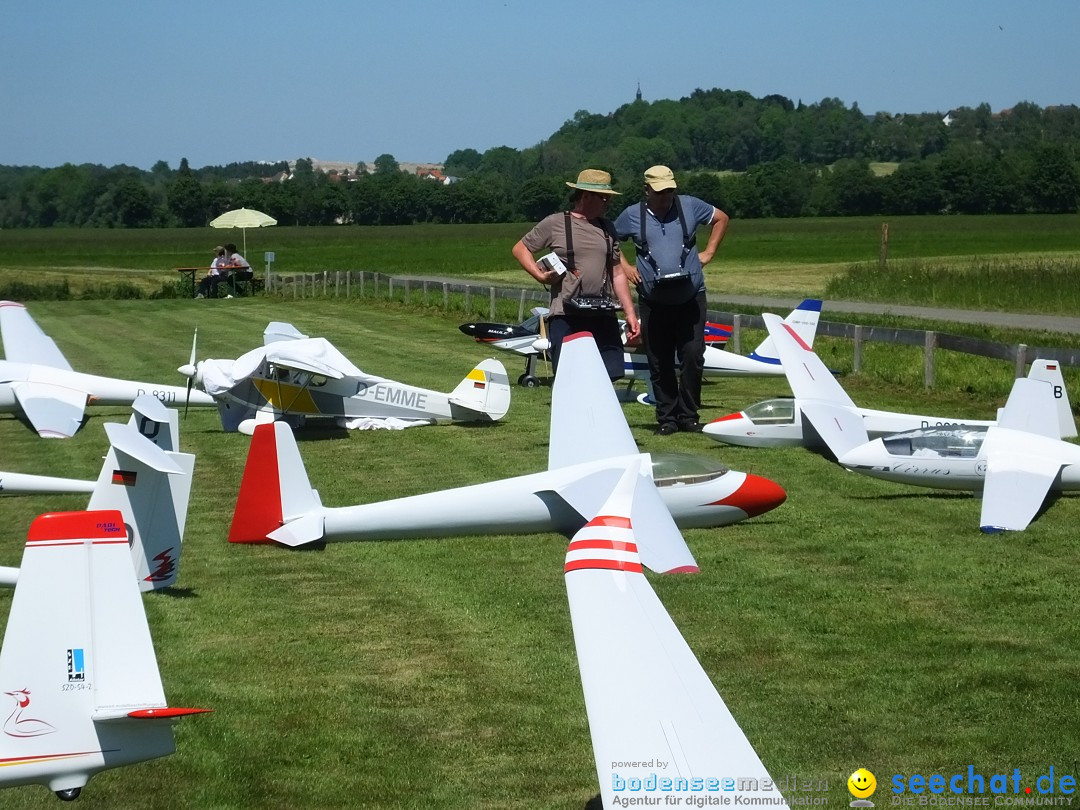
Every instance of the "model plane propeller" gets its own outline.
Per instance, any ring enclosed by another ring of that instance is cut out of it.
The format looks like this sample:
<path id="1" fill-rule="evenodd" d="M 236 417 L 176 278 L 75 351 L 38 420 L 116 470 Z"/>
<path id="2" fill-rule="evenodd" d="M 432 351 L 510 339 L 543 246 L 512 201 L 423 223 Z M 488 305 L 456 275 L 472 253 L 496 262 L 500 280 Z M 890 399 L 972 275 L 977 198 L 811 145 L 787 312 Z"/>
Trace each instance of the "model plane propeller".
<path id="1" fill-rule="evenodd" d="M 888 435 L 871 441 L 862 416 L 818 357 L 774 315 L 764 315 L 797 397 L 808 396 L 801 403 L 802 416 L 844 468 L 873 477 L 934 488 L 983 491 L 980 526 L 986 532 L 1025 529 L 1041 508 L 1048 492 L 1080 489 L 1080 447 L 1062 440 L 1061 412 L 1055 400 L 1056 383 L 1030 377 L 1017 379 L 996 423 L 988 426 L 936 426 Z"/>
<path id="2" fill-rule="evenodd" d="M 289 546 L 348 540 L 558 531 L 570 536 L 595 515 L 629 462 L 641 458 L 633 520 L 649 538 L 666 536 L 654 516 L 667 511 L 681 527 L 715 527 L 740 521 L 776 508 L 787 498 L 782 488 L 768 479 L 732 470 L 705 457 L 642 454 L 637 447 L 604 369 L 592 337 L 577 333 L 563 343 L 560 371 L 553 385 L 548 470 L 534 474 L 382 502 L 344 507 L 324 507 L 310 484 L 290 428 L 280 423 L 257 427 L 252 440 L 229 536 L 231 542 L 275 542 Z M 694 565 L 688 553 L 668 559 L 646 561 L 653 569 L 665 571 Z M 646 510 L 644 505 L 656 501 L 657 509 Z"/>
<path id="3" fill-rule="evenodd" d="M 177 411 L 166 408 L 155 398 L 144 394 L 133 403 L 133 415 L 127 424 L 109 423 L 104 424 L 110 447 L 96 481 L 80 481 L 68 479 L 45 479 L 51 482 L 70 481 L 79 487 L 62 491 L 82 492 L 87 485 L 92 494 L 87 508 L 91 510 L 115 509 L 119 511 L 130 540 L 130 553 L 140 590 L 153 590 L 172 586 L 177 580 L 194 466 L 194 455 L 179 452 Z M 19 578 L 19 568 L 0 566 L 0 586 L 15 586 Z M 23 491 L 42 492 L 41 486 Z"/>
<path id="4" fill-rule="evenodd" d="M 30 527 L 0 655 L 0 699 L 8 702 L 0 713 L 5 719 L 0 730 L 0 788 L 40 783 L 66 801 L 77 797 L 90 778 L 101 771 L 165 756 L 176 750 L 171 725 L 177 718 L 209 710 L 168 707 L 139 591 L 133 579 L 124 516 L 115 510 L 43 514 Z"/>
<path id="5" fill-rule="evenodd" d="M 565 560 L 565 580 L 598 780 L 604 807 L 620 807 L 620 799 L 653 804 L 687 795 L 740 797 L 734 803 L 788 807 L 762 762 L 642 572 L 640 548 L 646 536 L 633 516 L 648 512 L 653 525 L 666 525 L 666 538 L 681 538 L 669 515 L 655 500 L 637 505 L 640 459 L 632 459 L 598 512 L 572 537 Z"/>
<path id="6" fill-rule="evenodd" d="M 179 403 L 186 393 L 182 387 L 124 380 L 74 371 L 54 341 L 40 329 L 22 304 L 0 300 L 0 334 L 4 344 L 5 359 L 0 361 L 0 412 L 20 412 L 43 438 L 69 438 L 82 426 L 86 405 L 129 405 L 140 395 L 149 394 L 164 403 Z M 198 405 L 215 405 L 214 399 L 197 391 L 190 403 Z"/>
<path id="7" fill-rule="evenodd" d="M 325 338 L 309 338 L 287 323 L 271 322 L 264 332 L 264 345 L 246 353 L 235 360 L 205 360 L 184 365 L 177 370 L 217 402 L 224 430 L 251 433 L 256 425 L 282 419 L 298 426 L 310 418 L 333 418 L 346 427 L 405 426 L 443 421 L 494 422 L 506 415 L 510 401 L 510 390 L 503 364 L 490 358 L 481 362 L 449 393 L 440 393 L 369 374 L 354 365 Z"/>

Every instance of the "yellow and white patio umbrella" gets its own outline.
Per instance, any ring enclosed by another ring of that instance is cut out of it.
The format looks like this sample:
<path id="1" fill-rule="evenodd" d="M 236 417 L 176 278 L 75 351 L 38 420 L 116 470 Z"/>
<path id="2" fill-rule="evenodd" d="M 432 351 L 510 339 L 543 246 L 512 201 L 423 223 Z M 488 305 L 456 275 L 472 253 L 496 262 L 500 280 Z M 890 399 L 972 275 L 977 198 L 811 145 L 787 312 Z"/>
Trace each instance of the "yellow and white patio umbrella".
<path id="1" fill-rule="evenodd" d="M 247 256 L 246 239 L 246 229 L 272 226 L 277 224 L 277 220 L 262 212 L 254 209 L 241 208 L 228 211 L 217 217 L 209 223 L 210 227 L 217 228 L 241 228 L 243 232 L 243 256 Z"/>

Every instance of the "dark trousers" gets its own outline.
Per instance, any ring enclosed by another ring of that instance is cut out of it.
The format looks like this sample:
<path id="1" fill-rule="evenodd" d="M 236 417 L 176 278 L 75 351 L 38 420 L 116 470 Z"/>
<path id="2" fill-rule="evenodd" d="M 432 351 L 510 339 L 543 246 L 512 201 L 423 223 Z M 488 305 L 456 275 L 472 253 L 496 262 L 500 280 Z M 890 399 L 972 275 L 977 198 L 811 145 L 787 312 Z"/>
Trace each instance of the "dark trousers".
<path id="1" fill-rule="evenodd" d="M 706 293 L 702 292 L 683 304 L 654 304 L 643 299 L 639 301 L 638 313 L 642 328 L 644 346 L 649 365 L 651 382 L 656 403 L 656 419 L 659 424 L 697 422 L 700 405 L 705 343 L 704 334 L 707 310 Z M 676 371 L 676 363 L 681 364 L 681 374 Z"/>
<path id="2" fill-rule="evenodd" d="M 548 321 L 547 329 L 551 350 L 553 373 L 557 374 L 558 364 L 562 341 L 568 336 L 578 332 L 587 332 L 593 335 L 610 379 L 614 381 L 624 376 L 624 352 L 620 326 L 615 313 L 582 315 L 568 312 L 563 315 L 551 316 Z"/>

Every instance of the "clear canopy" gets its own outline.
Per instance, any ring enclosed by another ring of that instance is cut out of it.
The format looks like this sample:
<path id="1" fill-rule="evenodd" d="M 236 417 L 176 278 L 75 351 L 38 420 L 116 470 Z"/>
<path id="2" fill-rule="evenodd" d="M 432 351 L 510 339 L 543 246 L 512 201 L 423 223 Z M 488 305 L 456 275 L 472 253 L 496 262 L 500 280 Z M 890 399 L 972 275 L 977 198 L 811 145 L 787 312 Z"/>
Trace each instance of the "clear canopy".
<path id="1" fill-rule="evenodd" d="M 895 434 L 883 439 L 883 443 L 890 454 L 895 456 L 918 457 L 975 458 L 978 454 L 988 429 L 984 426 L 953 426 L 926 428 Z"/>
<path id="2" fill-rule="evenodd" d="M 755 425 L 772 425 L 793 424 L 795 415 L 795 400 L 790 398 L 779 398 L 762 401 L 745 409 L 744 413 Z"/>
<path id="3" fill-rule="evenodd" d="M 654 454 L 650 455 L 652 460 L 652 474 L 654 482 L 658 487 L 697 483 L 713 480 L 729 472 L 729 468 L 710 457 L 688 454 L 668 453 Z"/>

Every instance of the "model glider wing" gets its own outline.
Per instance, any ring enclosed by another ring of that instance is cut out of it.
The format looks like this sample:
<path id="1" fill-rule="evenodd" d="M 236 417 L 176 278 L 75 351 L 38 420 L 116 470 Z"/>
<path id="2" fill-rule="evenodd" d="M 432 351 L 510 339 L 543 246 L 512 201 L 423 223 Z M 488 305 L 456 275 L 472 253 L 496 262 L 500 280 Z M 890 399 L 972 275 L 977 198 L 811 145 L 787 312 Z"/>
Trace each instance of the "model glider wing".
<path id="1" fill-rule="evenodd" d="M 1003 530 L 1020 531 L 1026 529 L 1044 503 L 1047 493 L 1061 470 L 1062 462 L 1056 441 L 1014 430 L 990 427 L 983 445 L 987 462 L 980 521 L 981 530 L 989 533 Z"/>
<path id="2" fill-rule="evenodd" d="M 800 409 L 804 419 L 819 436 L 832 454 L 839 460 L 849 451 L 868 442 L 869 437 L 861 415 L 856 411 L 845 406 L 828 402 L 808 400 L 800 402 Z"/>
<path id="3" fill-rule="evenodd" d="M 39 382 L 23 382 L 13 386 L 16 398 L 26 417 L 40 436 L 50 438 L 70 438 L 77 432 L 83 421 L 87 399 L 87 393 L 70 388 Z"/>
<path id="4" fill-rule="evenodd" d="M 2 337 L 6 360 L 30 364 L 37 364 L 70 371 L 72 367 L 52 339 L 42 331 L 23 305 L 15 302 L 4 301 L 0 303 L 0 337 Z"/>
<path id="5" fill-rule="evenodd" d="M 597 773 L 604 807 L 615 807 L 619 796 L 676 795 L 676 780 L 704 780 L 740 777 L 740 794 L 770 799 L 769 806 L 787 807 L 760 759 L 642 573 L 635 528 L 630 517 L 638 472 L 634 464 L 626 471 L 600 513 L 573 538 L 566 557 L 565 579 Z"/>
<path id="6" fill-rule="evenodd" d="M 854 403 L 812 349 L 792 327 L 773 314 L 767 313 L 762 315 L 784 369 L 791 390 L 797 398 L 820 400 L 856 408 Z"/>
<path id="7" fill-rule="evenodd" d="M 616 456 L 637 454 L 638 450 L 592 336 L 587 333 L 576 333 L 564 339 L 561 349 L 558 373 L 553 385 L 551 427 L 548 468 L 553 469 Z"/>

